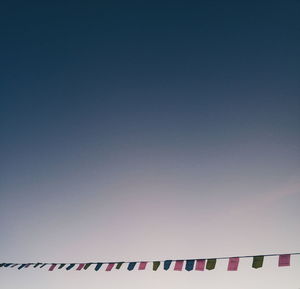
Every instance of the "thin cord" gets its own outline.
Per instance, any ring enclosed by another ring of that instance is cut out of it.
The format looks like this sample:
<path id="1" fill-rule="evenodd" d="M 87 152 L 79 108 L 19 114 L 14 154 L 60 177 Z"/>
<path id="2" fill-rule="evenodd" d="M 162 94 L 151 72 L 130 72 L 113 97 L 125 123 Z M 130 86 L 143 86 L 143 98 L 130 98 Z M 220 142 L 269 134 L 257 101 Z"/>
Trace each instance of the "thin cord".
<path id="1" fill-rule="evenodd" d="M 296 252 L 292 253 L 284 253 L 278 254 L 280 253 L 273 254 L 269 254 L 249 255 L 235 256 L 227 257 L 229 256 L 223 257 L 203 258 L 183 259 L 172 259 L 158 260 L 154 260 L 124 261 L 116 261 L 106 262 L 108 261 L 102 262 L 52 262 L 47 262 L 23 263 L 10 263 L 13 264 L 36 264 L 38 263 L 47 265 L 48 264 L 72 264 L 76 265 L 83 264 L 95 264 L 102 263 L 100 264 L 118 263 L 122 263 L 127 264 L 132 263 L 149 262 L 147 263 L 155 262 L 159 262 L 170 261 L 172 262 L 180 260 L 184 261 L 187 260 L 200 260 L 217 259 L 215 260 L 228 259 L 233 257 L 240 258 L 252 258 L 256 256 L 261 256 L 268 257 L 284 255 L 300 255 L 300 252 Z M 4 262 L 1 264 L 9 264 Z"/>

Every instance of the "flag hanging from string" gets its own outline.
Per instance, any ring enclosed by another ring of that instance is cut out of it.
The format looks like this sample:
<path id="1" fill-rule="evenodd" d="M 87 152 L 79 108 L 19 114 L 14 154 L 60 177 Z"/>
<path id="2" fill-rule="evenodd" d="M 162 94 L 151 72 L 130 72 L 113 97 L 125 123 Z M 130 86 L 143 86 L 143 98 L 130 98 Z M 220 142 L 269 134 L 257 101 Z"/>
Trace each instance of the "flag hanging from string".
<path id="1" fill-rule="evenodd" d="M 237 257 L 232 257 L 230 258 L 229 258 L 227 270 L 230 271 L 237 271 L 238 269 L 239 262 L 239 258 Z"/>
<path id="2" fill-rule="evenodd" d="M 164 270 L 169 270 L 170 266 L 172 262 L 172 260 L 165 260 L 164 263 Z"/>
<path id="3" fill-rule="evenodd" d="M 86 263 L 84 266 L 84 270 L 86 270 L 93 264 L 91 263 Z"/>
<path id="4" fill-rule="evenodd" d="M 261 268 L 263 266 L 264 256 L 254 256 L 253 258 L 252 267 L 256 269 Z"/>
<path id="5" fill-rule="evenodd" d="M 138 269 L 139 270 L 145 270 L 146 268 L 147 262 L 140 262 Z"/>
<path id="6" fill-rule="evenodd" d="M 290 254 L 284 254 L 279 256 L 278 265 L 279 267 L 286 266 L 290 266 Z"/>
<path id="7" fill-rule="evenodd" d="M 153 264 L 153 271 L 157 271 L 158 267 L 160 266 L 160 262 L 158 261 L 154 261 Z"/>
<path id="8" fill-rule="evenodd" d="M 200 271 L 204 271 L 205 267 L 205 263 L 206 261 L 205 259 L 201 259 L 196 261 L 196 266 L 195 270 Z"/>
<path id="9" fill-rule="evenodd" d="M 49 271 L 53 271 L 57 265 L 58 264 L 52 264 L 49 269 Z"/>
<path id="10" fill-rule="evenodd" d="M 99 269 L 102 267 L 102 263 L 97 263 L 95 267 L 95 271 L 101 270 Z"/>
<path id="11" fill-rule="evenodd" d="M 137 262 L 129 262 L 127 269 L 130 271 L 132 271 L 134 268 Z"/>
<path id="12" fill-rule="evenodd" d="M 195 260 L 186 260 L 186 266 L 185 267 L 186 271 L 192 271 L 194 267 Z"/>
<path id="13" fill-rule="evenodd" d="M 82 263 L 81 264 L 80 263 L 76 269 L 78 271 L 82 270 L 82 267 L 83 269 L 85 265 L 86 264 Z"/>
<path id="14" fill-rule="evenodd" d="M 175 265 L 174 270 L 177 271 L 182 271 L 184 261 L 182 260 L 177 260 L 175 263 Z"/>
<path id="15" fill-rule="evenodd" d="M 206 268 L 207 270 L 211 270 L 215 269 L 217 259 L 216 261 L 215 257 L 214 259 L 208 259 L 206 264 Z"/>

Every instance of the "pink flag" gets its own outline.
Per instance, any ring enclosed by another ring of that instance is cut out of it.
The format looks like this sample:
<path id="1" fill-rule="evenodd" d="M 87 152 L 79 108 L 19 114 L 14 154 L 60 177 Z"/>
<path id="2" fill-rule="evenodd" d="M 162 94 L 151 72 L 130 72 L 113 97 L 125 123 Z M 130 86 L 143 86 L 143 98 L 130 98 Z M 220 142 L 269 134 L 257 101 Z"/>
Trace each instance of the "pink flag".
<path id="1" fill-rule="evenodd" d="M 49 271 L 53 271 L 55 269 L 56 265 L 57 264 L 52 264 L 49 269 Z"/>
<path id="2" fill-rule="evenodd" d="M 145 270 L 147 263 L 148 262 L 140 262 L 138 269 L 139 270 Z"/>
<path id="3" fill-rule="evenodd" d="M 229 258 L 227 270 L 230 271 L 237 271 L 239 263 L 239 258 L 237 257 L 233 257 Z"/>
<path id="4" fill-rule="evenodd" d="M 184 261 L 182 260 L 177 260 L 175 263 L 174 270 L 177 271 L 182 271 Z"/>
<path id="5" fill-rule="evenodd" d="M 82 269 L 85 265 L 86 264 L 83 263 L 79 264 L 76 270 L 78 270 L 78 271 Z"/>
<path id="6" fill-rule="evenodd" d="M 283 254 L 285 255 L 280 255 L 279 258 L 278 265 L 279 267 L 286 266 L 290 266 L 290 254 Z"/>
<path id="7" fill-rule="evenodd" d="M 196 265 L 195 270 L 200 271 L 204 271 L 205 265 L 205 259 L 199 259 L 201 260 L 196 260 Z"/>
<path id="8" fill-rule="evenodd" d="M 111 271 L 113 268 L 115 263 L 109 263 L 106 268 L 106 271 Z"/>

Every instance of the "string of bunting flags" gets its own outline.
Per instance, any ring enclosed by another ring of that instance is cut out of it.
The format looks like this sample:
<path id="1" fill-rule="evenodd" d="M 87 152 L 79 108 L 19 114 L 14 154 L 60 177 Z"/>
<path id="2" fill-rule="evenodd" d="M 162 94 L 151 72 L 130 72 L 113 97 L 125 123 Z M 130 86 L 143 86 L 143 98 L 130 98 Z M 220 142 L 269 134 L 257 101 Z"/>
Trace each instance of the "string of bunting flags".
<path id="1" fill-rule="evenodd" d="M 72 270 L 72 269 L 77 271 L 86 270 L 92 267 L 95 271 L 99 271 L 102 268 L 108 272 L 114 269 L 118 270 L 126 266 L 128 271 L 137 270 L 145 270 L 148 265 L 152 266 L 152 271 L 157 271 L 160 267 L 167 271 L 170 269 L 173 263 L 173 271 L 194 271 L 214 270 L 216 266 L 217 260 L 224 259 L 228 259 L 227 271 L 237 271 L 239 266 L 239 262 L 241 258 L 252 258 L 252 268 L 257 269 L 263 267 L 264 259 L 265 257 L 278 256 L 278 266 L 281 267 L 290 266 L 291 258 L 292 255 L 300 255 L 300 253 L 289 253 L 287 254 L 273 254 L 249 256 L 223 257 L 212 258 L 170 260 L 150 261 L 132 261 L 110 262 L 99 262 L 77 263 L 45 263 L 41 262 L 33 263 L 0 263 L 0 268 L 10 268 L 25 269 L 30 267 L 35 268 L 46 268 L 50 271 L 64 269 L 68 271 Z"/>

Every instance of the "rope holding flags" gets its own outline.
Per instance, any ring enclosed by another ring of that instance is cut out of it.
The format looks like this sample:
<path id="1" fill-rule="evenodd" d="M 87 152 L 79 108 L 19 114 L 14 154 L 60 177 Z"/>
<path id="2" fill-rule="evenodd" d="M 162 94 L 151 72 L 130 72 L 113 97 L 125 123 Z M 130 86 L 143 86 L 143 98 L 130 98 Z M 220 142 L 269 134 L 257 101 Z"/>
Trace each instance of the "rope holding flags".
<path id="1" fill-rule="evenodd" d="M 239 266 L 240 258 L 252 258 L 252 268 L 258 269 L 263 267 L 265 257 L 278 256 L 278 267 L 288 267 L 291 263 L 291 255 L 300 255 L 300 253 L 288 253 L 286 254 L 272 254 L 248 256 L 225 257 L 194 259 L 176 259 L 148 261 L 138 261 L 104 262 L 72 263 L 40 263 L 42 262 L 34 263 L 0 263 L 0 268 L 17 268 L 19 271 L 30 267 L 34 269 L 48 267 L 48 271 L 62 270 L 64 267 L 67 272 L 73 269 L 76 271 L 86 270 L 93 265 L 94 271 L 99 271 L 105 263 L 105 271 L 108 272 L 121 269 L 123 264 L 127 264 L 127 270 L 132 271 L 136 268 L 139 270 L 145 270 L 148 263 L 152 263 L 152 271 L 158 271 L 162 263 L 162 270 L 168 271 L 173 263 L 173 271 L 204 271 L 205 269 L 210 271 L 215 269 L 217 262 L 217 260 L 224 259 L 228 260 L 227 271 L 237 271 Z"/>

